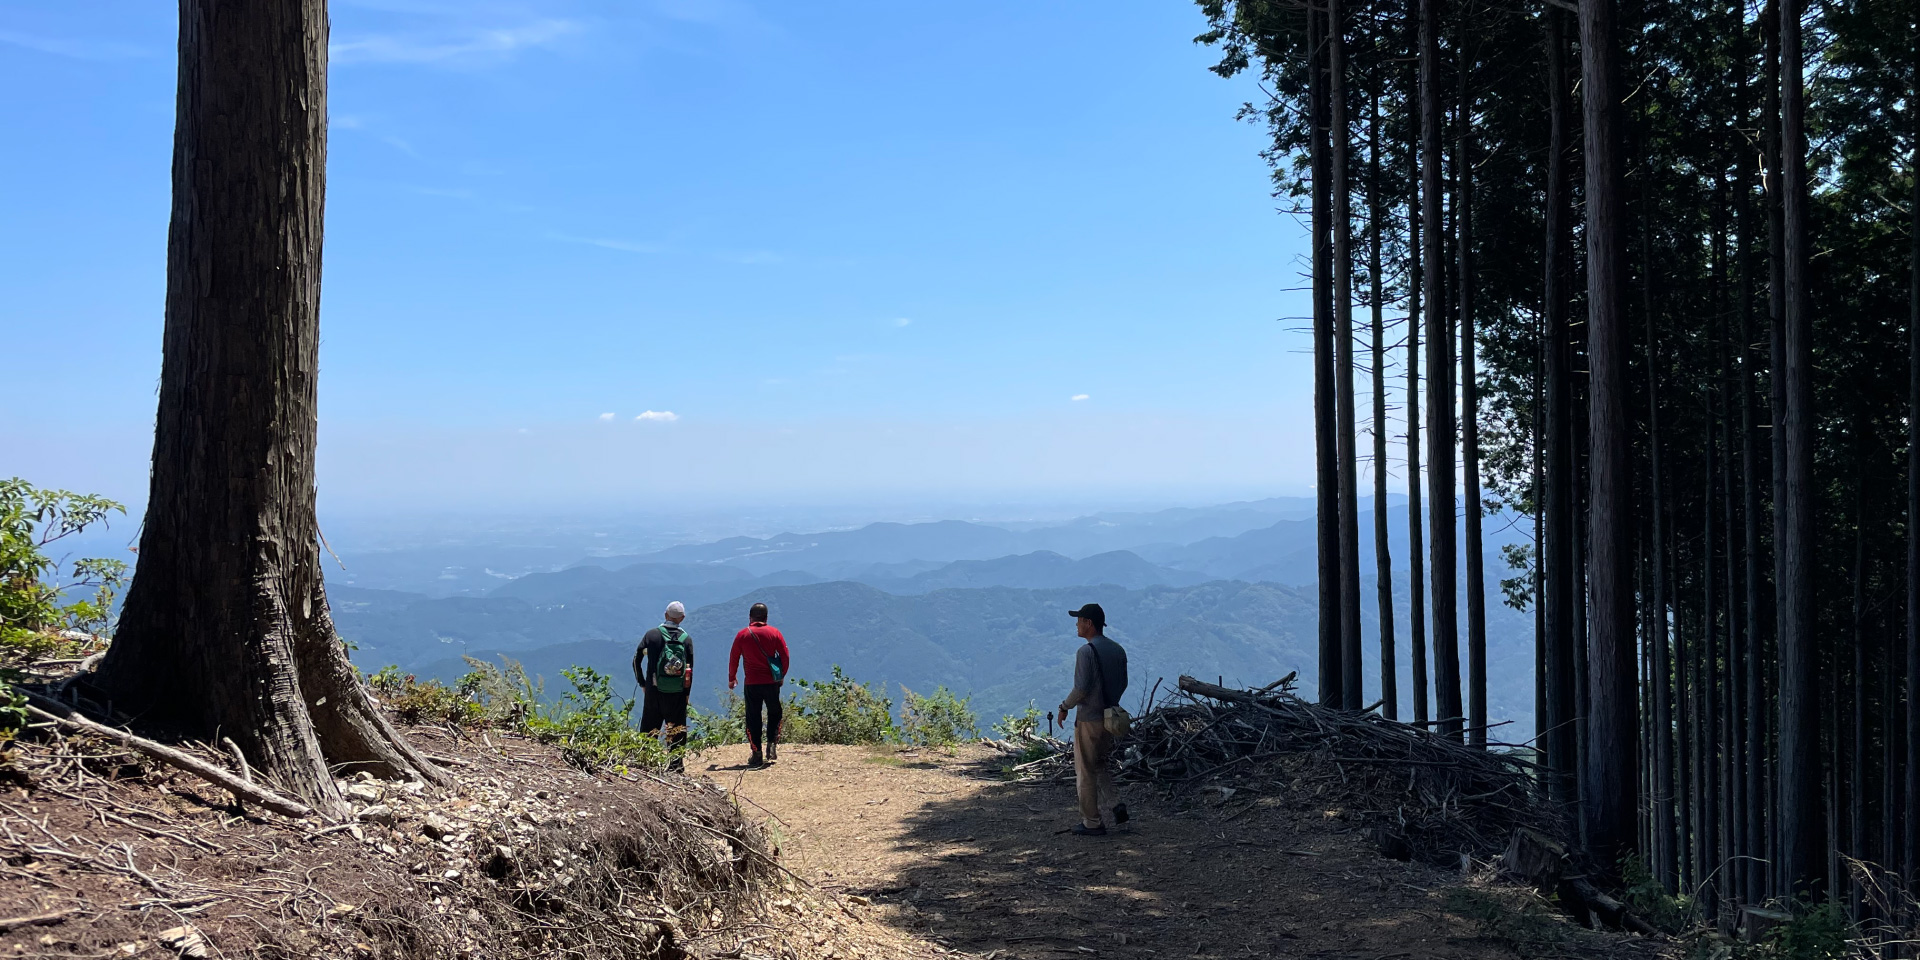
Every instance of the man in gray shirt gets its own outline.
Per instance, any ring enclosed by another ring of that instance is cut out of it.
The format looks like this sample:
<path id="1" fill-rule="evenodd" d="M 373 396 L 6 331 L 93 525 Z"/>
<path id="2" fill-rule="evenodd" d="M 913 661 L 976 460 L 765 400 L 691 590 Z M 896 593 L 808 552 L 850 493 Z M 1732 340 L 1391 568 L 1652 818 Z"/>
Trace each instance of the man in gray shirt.
<path id="1" fill-rule="evenodd" d="M 1119 705 L 1128 683 L 1125 649 L 1104 635 L 1106 617 L 1099 604 L 1087 604 L 1068 613 L 1077 619 L 1077 635 L 1087 641 L 1076 654 L 1074 687 L 1058 709 L 1058 722 L 1064 726 L 1070 709 L 1077 708 L 1073 730 L 1074 757 L 1079 806 L 1083 822 L 1072 829 L 1076 835 L 1099 836 L 1107 833 L 1102 814 L 1105 800 L 1118 799 L 1108 765 L 1114 738 L 1105 726 L 1105 708 Z M 1124 801 L 1111 807 L 1116 826 L 1130 819 Z"/>

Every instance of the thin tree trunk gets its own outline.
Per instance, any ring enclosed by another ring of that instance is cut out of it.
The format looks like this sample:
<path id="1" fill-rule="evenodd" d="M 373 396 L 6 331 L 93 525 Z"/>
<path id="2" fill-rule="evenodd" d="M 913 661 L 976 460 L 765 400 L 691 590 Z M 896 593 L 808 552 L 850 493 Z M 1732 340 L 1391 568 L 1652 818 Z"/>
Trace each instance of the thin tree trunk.
<path id="1" fill-rule="evenodd" d="M 1698 712 L 1700 795 L 1699 799 L 1701 864 L 1700 898 L 1706 919 L 1710 922 L 1718 917 L 1718 894 L 1721 858 L 1718 842 L 1721 792 L 1719 778 L 1718 670 L 1715 663 L 1719 611 L 1714 547 L 1716 503 L 1715 490 L 1717 463 L 1714 423 L 1717 419 L 1711 383 L 1707 389 L 1707 432 L 1705 450 L 1700 562 L 1701 606 L 1700 631 L 1696 645 L 1698 670 Z"/>
<path id="2" fill-rule="evenodd" d="M 1325 25 L 1322 13 L 1310 7 L 1308 17 L 1311 182 L 1312 276 L 1314 325 L 1314 371 L 1319 610 L 1319 692 L 1322 705 L 1344 707 L 1341 589 L 1340 486 L 1337 387 L 1337 367 L 1340 355 L 1336 345 L 1333 293 L 1330 197 L 1331 163 L 1327 124 L 1329 106 L 1323 62 Z"/>
<path id="3" fill-rule="evenodd" d="M 1353 268 L 1350 163 L 1351 130 L 1347 115 L 1346 61 L 1344 36 L 1346 28 L 1342 0 L 1328 0 L 1330 81 L 1329 85 L 1332 180 L 1333 260 L 1335 281 L 1337 450 L 1339 457 L 1341 665 L 1344 707 L 1356 711 L 1364 705 L 1357 487 L 1357 418 L 1354 377 Z"/>
<path id="4" fill-rule="evenodd" d="M 1406 385 L 1405 389 L 1409 552 L 1409 634 L 1408 641 L 1413 717 L 1416 724 L 1430 721 L 1426 626 L 1422 472 L 1421 468 L 1420 339 L 1422 319 L 1422 290 L 1424 285 L 1421 192 L 1415 177 L 1408 192 L 1408 288 Z M 1420 164 L 1410 143 L 1408 167 L 1417 170 Z"/>
<path id="5" fill-rule="evenodd" d="M 325 0 L 270 0 L 238 5 L 185 0 L 180 4 L 179 61 L 163 356 L 149 498 L 138 565 L 115 640 L 92 682 L 118 712 L 193 737 L 231 736 L 256 769 L 329 816 L 347 809 L 334 780 L 336 771 L 366 770 L 381 776 L 444 779 L 397 735 L 368 698 L 333 627 L 323 586 L 315 511 L 316 383 L 326 140 L 327 14 Z"/>
<path id="6" fill-rule="evenodd" d="M 1824 852 L 1816 619 L 1815 578 L 1814 400 L 1811 365 L 1813 328 L 1807 287 L 1808 201 L 1805 163 L 1803 59 L 1799 0 L 1781 4 L 1781 190 L 1784 218 L 1784 301 L 1785 419 L 1782 425 L 1786 447 L 1783 537 L 1780 547 L 1782 608 L 1780 614 L 1780 747 L 1782 866 L 1789 893 L 1816 896 L 1823 892 Z"/>
<path id="7" fill-rule="evenodd" d="M 1424 229 L 1425 299 L 1428 305 L 1427 332 L 1428 499 L 1430 506 L 1430 563 L 1434 673 L 1439 731 L 1456 739 L 1461 736 L 1463 716 L 1459 673 L 1454 495 L 1454 417 L 1451 386 L 1449 334 L 1441 282 L 1444 271 L 1440 134 L 1442 119 L 1439 86 L 1439 0 L 1421 0 L 1420 66 L 1422 125 L 1422 198 Z"/>
<path id="8" fill-rule="evenodd" d="M 1614 69 L 1613 0 L 1583 0 L 1580 7 L 1586 151 L 1591 453 L 1589 519 L 1589 740 L 1583 808 L 1589 854 L 1602 871 L 1611 876 L 1633 848 L 1638 797 L 1632 772 L 1637 768 L 1635 729 L 1637 720 L 1631 580 L 1631 477 L 1628 447 L 1631 425 L 1626 414 L 1627 340 L 1619 294 L 1621 282 L 1621 183 L 1617 143 L 1618 88 Z"/>
<path id="9" fill-rule="evenodd" d="M 1909 378 L 1906 609 L 1905 640 L 1906 708 L 1904 737 L 1905 743 L 1904 812 L 1901 829 L 1902 866 L 1911 892 L 1920 896 L 1920 176 L 1915 176 L 1909 205 L 1911 269 L 1909 313 Z M 1920 109 L 1909 109 L 1912 141 L 1909 170 L 1920 171 Z M 1915 56 L 1909 102 L 1920 103 L 1920 19 L 1916 19 Z"/>
<path id="10" fill-rule="evenodd" d="M 1780 714 L 1778 710 L 1781 622 L 1783 608 L 1786 480 L 1787 460 L 1785 434 L 1785 245 L 1780 163 L 1781 100 L 1779 39 L 1782 18 L 1780 0 L 1770 0 L 1762 16 L 1764 45 L 1763 78 L 1765 116 L 1761 125 L 1767 169 L 1766 189 L 1768 232 L 1769 306 L 1769 417 L 1773 579 L 1772 601 L 1771 669 L 1761 672 L 1773 680 L 1768 699 L 1775 705 L 1767 714 L 1765 782 L 1765 830 L 1768 868 L 1764 895 L 1771 899 L 1787 888 L 1781 854 Z"/>
<path id="11" fill-rule="evenodd" d="M 1458 215 L 1457 266 L 1457 300 L 1459 312 L 1459 359 L 1465 580 L 1467 615 L 1467 719 L 1471 744 L 1484 747 L 1487 738 L 1486 639 L 1486 603 L 1479 462 L 1478 397 L 1474 303 L 1473 221 L 1473 122 L 1468 80 L 1470 69 L 1464 3 L 1458 45 L 1459 131 L 1456 138 Z"/>
<path id="12" fill-rule="evenodd" d="M 1369 271 L 1371 283 L 1371 342 L 1373 409 L 1373 488 L 1377 591 L 1379 611 L 1380 689 L 1383 715 L 1389 719 L 1398 719 L 1398 699 L 1388 502 L 1388 455 L 1382 257 L 1382 228 L 1385 215 L 1382 191 L 1379 98 L 1377 89 L 1370 98 L 1368 195 L 1369 211 Z"/>
<path id="13" fill-rule="evenodd" d="M 1550 7 L 1546 12 L 1550 97 L 1550 140 L 1546 206 L 1544 305 L 1546 333 L 1546 508 L 1543 603 L 1545 622 L 1549 712 L 1544 740 L 1549 768 L 1549 797 L 1569 806 L 1577 800 L 1578 771 L 1575 676 L 1575 537 L 1578 460 L 1574 447 L 1571 384 L 1571 343 L 1568 308 L 1571 250 L 1567 126 L 1564 18 Z M 1655 526 L 1655 582 L 1663 576 L 1659 561 L 1660 539 Z"/>

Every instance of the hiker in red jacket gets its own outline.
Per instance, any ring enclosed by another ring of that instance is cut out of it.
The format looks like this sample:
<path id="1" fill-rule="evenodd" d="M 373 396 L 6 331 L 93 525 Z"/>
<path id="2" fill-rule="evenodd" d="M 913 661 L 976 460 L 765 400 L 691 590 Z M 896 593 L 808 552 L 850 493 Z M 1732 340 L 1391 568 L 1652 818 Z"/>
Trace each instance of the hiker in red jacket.
<path id="1" fill-rule="evenodd" d="M 746 730 L 751 750 L 748 767 L 756 767 L 777 760 L 777 746 L 782 724 L 781 686 L 790 664 L 786 641 L 778 629 L 767 625 L 768 609 L 764 603 L 754 603 L 750 609 L 750 624 L 736 634 L 729 659 L 728 686 L 730 690 L 736 687 L 737 670 L 744 662 Z M 765 709 L 766 744 L 763 757 L 761 737 L 763 705 Z"/>

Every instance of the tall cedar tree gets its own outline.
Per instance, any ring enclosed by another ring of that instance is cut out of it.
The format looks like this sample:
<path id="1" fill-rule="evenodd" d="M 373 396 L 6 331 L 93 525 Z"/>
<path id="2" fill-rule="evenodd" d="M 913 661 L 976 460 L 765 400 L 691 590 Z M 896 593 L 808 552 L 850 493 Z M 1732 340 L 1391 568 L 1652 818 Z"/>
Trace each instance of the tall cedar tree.
<path id="1" fill-rule="evenodd" d="M 184 0 L 180 5 L 178 92 L 163 354 L 150 490 L 137 567 L 114 642 L 93 681 L 105 699 L 136 721 L 200 738 L 232 737 L 256 770 L 332 815 L 346 809 L 334 777 L 343 771 L 438 781 L 442 777 L 398 736 L 370 701 L 333 627 L 323 587 L 315 509 L 316 386 L 327 119 L 327 16 L 325 0 L 263 0 L 245 4 Z"/>

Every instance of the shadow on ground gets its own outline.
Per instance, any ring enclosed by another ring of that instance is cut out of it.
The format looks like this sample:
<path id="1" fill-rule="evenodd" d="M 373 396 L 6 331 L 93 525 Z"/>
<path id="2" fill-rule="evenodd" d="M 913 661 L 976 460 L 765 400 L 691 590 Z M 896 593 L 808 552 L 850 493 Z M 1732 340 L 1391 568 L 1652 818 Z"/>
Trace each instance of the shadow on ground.
<path id="1" fill-rule="evenodd" d="M 966 952 L 1010 958 L 1088 957 L 1180 957 L 1471 958 L 1533 956 L 1651 956 L 1651 945 L 1598 937 L 1549 917 L 1496 931 L 1457 908 L 1458 877 L 1424 866 L 1381 859 L 1341 814 L 1304 800 L 1239 791 L 1168 795 L 1137 786 L 1123 789 L 1134 817 L 1130 828 L 1092 839 L 1064 833 L 1077 820 L 1071 783 L 1020 783 L 1003 780 L 992 760 L 947 767 L 956 789 L 906 812 L 895 845 L 902 866 L 891 880 L 863 891 L 886 905 L 892 922 Z"/>

